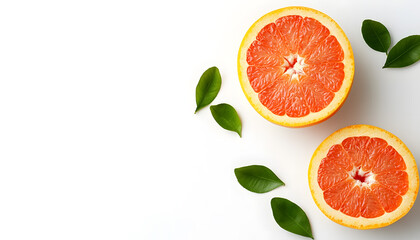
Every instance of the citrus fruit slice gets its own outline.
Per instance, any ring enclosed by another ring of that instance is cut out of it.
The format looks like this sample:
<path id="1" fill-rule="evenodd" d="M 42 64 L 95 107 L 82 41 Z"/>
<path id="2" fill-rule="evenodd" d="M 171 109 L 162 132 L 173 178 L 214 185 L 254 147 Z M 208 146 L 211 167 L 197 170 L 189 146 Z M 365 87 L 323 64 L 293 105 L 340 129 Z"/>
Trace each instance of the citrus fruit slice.
<path id="1" fill-rule="evenodd" d="M 247 98 L 256 111 L 269 121 L 289 127 L 302 127 L 318 123 L 333 115 L 343 104 L 350 90 L 354 74 L 354 59 L 350 43 L 343 31 L 335 21 L 325 14 L 313 9 L 302 7 L 286 7 L 266 14 L 254 23 L 246 33 L 241 44 L 238 55 L 238 71 L 240 83 Z"/>
<path id="2" fill-rule="evenodd" d="M 309 187 L 316 204 L 325 215 L 333 221 L 346 226 L 359 229 L 366 229 L 382 227 L 389 225 L 401 218 L 410 210 L 414 203 L 418 192 L 419 184 L 419 177 L 415 159 L 403 142 L 391 133 L 377 127 L 366 125 L 355 125 L 338 130 L 322 142 L 313 155 L 309 168 Z"/>

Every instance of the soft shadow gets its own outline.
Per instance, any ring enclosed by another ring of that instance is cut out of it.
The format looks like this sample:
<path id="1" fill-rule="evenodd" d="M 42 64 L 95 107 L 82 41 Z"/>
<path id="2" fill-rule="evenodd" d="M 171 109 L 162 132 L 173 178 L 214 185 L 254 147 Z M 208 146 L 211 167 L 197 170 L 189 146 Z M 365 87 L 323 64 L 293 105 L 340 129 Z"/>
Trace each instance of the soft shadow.
<path id="1" fill-rule="evenodd" d="M 372 77 L 372 72 L 367 68 L 369 65 L 366 59 L 358 55 L 356 50 L 355 53 L 355 73 L 352 87 L 347 99 L 341 108 L 330 118 L 323 122 L 313 126 L 295 129 L 274 127 L 270 128 L 270 131 L 275 131 L 280 138 L 288 136 L 290 144 L 298 142 L 306 146 L 312 146 L 304 153 L 302 161 L 307 161 L 312 155 L 317 146 L 327 137 L 335 131 L 350 125 L 359 124 L 375 124 L 369 122 L 369 115 L 372 114 L 373 103 L 369 103 L 369 99 L 375 90 L 374 85 L 370 80 Z"/>
<path id="2" fill-rule="evenodd" d="M 420 219 L 420 202 L 416 201 L 413 206 L 411 210 L 402 218 L 393 224 L 389 226 L 379 229 L 369 230 L 366 235 L 373 237 L 376 239 L 380 239 L 384 238 L 391 239 L 418 239 L 420 232 L 420 228 L 418 227 L 418 223 Z M 417 235 L 412 233 L 417 232 Z"/>
<path id="3" fill-rule="evenodd" d="M 317 125 L 307 128 L 310 135 L 315 136 L 327 136 L 339 129 L 350 125 L 359 124 L 369 124 L 368 119 L 369 114 L 372 114 L 372 110 L 369 104 L 369 99 L 374 91 L 374 85 L 368 80 L 372 78 L 372 72 L 367 68 L 368 64 L 367 60 L 361 57 L 356 52 L 354 53 L 356 61 L 355 62 L 355 73 L 352 87 L 347 99 L 341 108 L 329 119 Z"/>

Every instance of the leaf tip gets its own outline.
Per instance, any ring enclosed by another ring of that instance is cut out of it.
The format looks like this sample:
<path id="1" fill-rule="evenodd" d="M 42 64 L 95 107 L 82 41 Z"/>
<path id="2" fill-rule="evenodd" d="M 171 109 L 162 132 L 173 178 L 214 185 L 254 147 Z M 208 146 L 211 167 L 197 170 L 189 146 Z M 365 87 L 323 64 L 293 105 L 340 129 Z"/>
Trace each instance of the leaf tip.
<path id="1" fill-rule="evenodd" d="M 366 24 L 368 21 L 369 23 L 369 19 L 365 19 L 362 23 L 362 25 Z"/>
<path id="2" fill-rule="evenodd" d="M 280 198 L 277 197 L 273 197 L 270 202 L 272 205 L 273 205 L 276 200 Z"/>

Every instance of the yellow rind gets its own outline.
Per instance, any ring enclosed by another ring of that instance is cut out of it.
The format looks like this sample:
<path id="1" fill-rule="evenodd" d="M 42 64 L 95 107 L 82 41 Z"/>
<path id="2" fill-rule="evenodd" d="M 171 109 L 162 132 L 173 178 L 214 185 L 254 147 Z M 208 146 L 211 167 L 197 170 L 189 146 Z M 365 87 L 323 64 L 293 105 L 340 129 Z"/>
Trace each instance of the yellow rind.
<path id="1" fill-rule="evenodd" d="M 378 127 L 367 125 L 354 125 L 338 130 L 325 139 L 318 147 L 314 153 L 310 162 L 308 172 L 308 180 L 311 193 L 314 200 L 319 209 L 329 218 L 335 222 L 345 226 L 357 229 L 370 229 L 384 227 L 389 225 L 395 222 L 407 214 L 412 207 L 417 197 L 419 186 L 419 175 L 415 159 L 405 144 L 401 140 L 391 133 Z M 361 217 L 355 218 L 344 214 L 330 207 L 324 200 L 323 193 L 318 184 L 317 177 L 318 169 L 321 161 L 327 154 L 332 145 L 341 143 L 346 138 L 352 136 L 361 136 L 378 137 L 387 141 L 403 158 L 407 167 L 406 171 L 408 175 L 409 183 L 409 188 L 407 192 L 403 197 L 403 201 L 399 207 L 391 213 L 386 213 L 378 218 L 365 218 Z"/>
<path id="2" fill-rule="evenodd" d="M 288 127 L 304 127 L 319 123 L 331 117 L 343 104 L 347 97 L 352 85 L 354 74 L 354 57 L 350 42 L 341 28 L 334 20 L 327 15 L 314 9 L 298 6 L 292 6 L 273 11 L 263 16 L 254 23 L 247 31 L 241 43 L 239 50 L 237 63 L 238 67 L 238 74 L 242 89 L 246 97 L 255 110 L 262 116 L 271 122 Z M 335 97 L 329 105 L 321 111 L 298 118 L 293 118 L 286 115 L 282 116 L 274 114 L 259 102 L 258 94 L 252 88 L 248 79 L 246 70 L 248 66 L 246 59 L 246 52 L 250 45 L 255 39 L 260 30 L 269 23 L 274 22 L 279 18 L 288 15 L 299 15 L 303 17 L 311 17 L 319 21 L 330 30 L 330 34 L 335 36 L 342 47 L 344 52 L 344 60 L 343 60 L 345 76 L 342 86 L 339 91 L 335 93 Z"/>

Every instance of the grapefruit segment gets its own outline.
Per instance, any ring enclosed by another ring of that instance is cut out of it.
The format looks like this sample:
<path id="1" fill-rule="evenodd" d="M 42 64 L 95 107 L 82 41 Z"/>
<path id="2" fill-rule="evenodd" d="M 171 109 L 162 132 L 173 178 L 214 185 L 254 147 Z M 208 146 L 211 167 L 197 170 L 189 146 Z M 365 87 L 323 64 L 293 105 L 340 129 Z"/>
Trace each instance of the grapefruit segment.
<path id="1" fill-rule="evenodd" d="M 304 71 L 307 74 L 308 78 L 320 83 L 327 89 L 332 92 L 337 92 L 341 88 L 344 78 L 344 67 L 343 63 L 339 62 L 335 62 L 331 63 L 327 63 L 313 64 L 305 66 Z"/>
<path id="2" fill-rule="evenodd" d="M 400 154 L 391 146 L 387 146 L 386 148 L 381 151 L 376 161 L 372 170 L 376 173 L 389 172 L 387 171 L 398 170 L 402 170 L 406 169 L 406 166 L 404 161 Z"/>
<path id="3" fill-rule="evenodd" d="M 320 111 L 330 104 L 333 99 L 335 95 L 335 94 L 324 87 L 324 85 L 315 79 L 310 78 L 306 77 L 301 80 L 301 84 L 303 95 L 304 96 L 305 96 L 306 103 L 308 106 L 311 112 L 318 112 Z"/>
<path id="4" fill-rule="evenodd" d="M 323 196 L 325 200 L 326 203 L 334 209 L 336 210 L 340 209 L 346 198 L 349 194 L 354 186 L 354 183 L 349 179 L 348 179 L 338 183 L 330 188 L 329 188 L 323 192 Z"/>
<path id="5" fill-rule="evenodd" d="M 378 198 L 382 206 L 387 213 L 391 212 L 395 210 L 401 205 L 402 201 L 403 200 L 401 196 L 396 193 L 388 188 L 383 186 L 379 184 L 376 184 L 371 187 L 372 191 Z"/>
<path id="6" fill-rule="evenodd" d="M 261 45 L 274 50 L 278 52 L 280 54 L 287 54 L 288 50 L 284 47 L 287 46 L 285 41 L 278 29 L 275 23 L 271 23 L 262 28 L 261 30 L 256 37 L 256 40 L 261 43 Z"/>
<path id="7" fill-rule="evenodd" d="M 407 172 L 399 170 L 397 171 L 389 172 L 378 174 L 375 178 L 378 183 L 388 188 L 396 193 L 400 195 L 404 195 L 408 190 L 409 185 L 408 176 Z"/>
<path id="8" fill-rule="evenodd" d="M 250 66 L 280 66 L 284 63 L 284 59 L 280 54 L 280 53 L 277 49 L 263 44 L 262 42 L 258 41 L 254 41 L 250 47 L 247 53 L 247 62 L 248 62 Z"/>
<path id="9" fill-rule="evenodd" d="M 327 156 L 329 158 L 334 159 L 334 163 L 344 169 L 348 172 L 352 170 L 353 169 L 353 165 L 351 161 L 351 160 L 341 144 L 334 144 L 329 150 Z"/>
<path id="10" fill-rule="evenodd" d="M 312 64 L 330 62 L 339 62 L 343 61 L 344 57 L 344 53 L 342 48 L 335 36 L 330 35 L 326 38 L 318 45 L 313 49 L 311 53 L 308 57 L 307 59 L 307 63 Z"/>
<path id="11" fill-rule="evenodd" d="M 338 130 L 322 142 L 315 152 L 311 160 L 308 177 L 311 193 L 317 205 L 324 214 L 332 220 L 345 226 L 361 229 L 377 228 L 389 225 L 401 218 L 410 210 L 414 203 L 419 189 L 419 177 L 415 159 L 402 141 L 390 133 L 382 129 L 367 125 L 355 125 Z"/>
<path id="12" fill-rule="evenodd" d="M 299 34 L 299 30 L 302 24 L 303 19 L 301 16 L 295 15 L 290 15 L 288 16 L 282 17 L 278 19 L 275 23 L 276 26 L 280 33 L 284 38 L 284 40 L 288 47 L 289 52 L 296 53 L 298 48 L 300 44 Z"/>
<path id="13" fill-rule="evenodd" d="M 332 115 L 340 108 L 347 96 L 353 80 L 354 70 L 354 64 L 353 55 L 349 41 L 340 27 L 328 16 L 313 9 L 302 7 L 288 7 L 268 13 L 253 24 L 246 34 L 241 44 L 238 56 L 238 70 L 241 86 L 247 98 L 256 111 L 268 120 L 278 124 L 290 127 L 299 127 L 308 126 L 323 121 Z M 285 83 L 274 83 L 287 79 Z"/>
<path id="14" fill-rule="evenodd" d="M 367 161 L 368 156 L 367 155 L 367 145 L 371 138 L 367 137 L 349 137 L 342 142 L 342 145 L 344 149 L 345 150 L 352 161 L 353 166 L 361 166 L 363 162 Z"/>
<path id="15" fill-rule="evenodd" d="M 308 115 L 310 112 L 310 110 L 306 103 L 305 99 L 304 101 L 304 96 L 302 92 L 300 84 L 296 81 L 292 81 L 290 82 L 286 82 L 285 86 L 287 87 L 285 89 L 288 94 L 286 98 L 287 100 L 286 102 L 285 100 L 286 106 L 286 115 L 290 117 L 299 117 Z"/>
<path id="16" fill-rule="evenodd" d="M 313 49 L 321 43 L 324 39 L 330 35 L 330 31 L 323 25 L 318 21 L 309 17 L 307 17 L 302 20 L 302 24 L 299 33 L 300 39 L 300 43 L 298 47 L 298 54 L 303 57 L 307 57 L 311 53 Z"/>
<path id="17" fill-rule="evenodd" d="M 365 169 L 372 169 L 377 160 L 380 156 L 380 155 L 384 148 L 388 146 L 388 144 L 384 139 L 378 138 L 371 138 L 366 148 L 367 157 L 363 163 L 362 164 L 362 168 Z"/>
<path id="18" fill-rule="evenodd" d="M 269 86 L 262 91 L 260 92 L 259 97 L 260 101 L 272 112 L 276 114 L 283 115 L 286 113 L 286 103 L 281 99 L 283 99 L 287 96 L 287 92 L 285 91 L 287 83 L 287 76 L 283 75 L 282 77 L 281 75 L 281 81 L 275 81 Z M 273 102 L 272 99 L 276 99 Z"/>
<path id="19" fill-rule="evenodd" d="M 335 159 L 326 157 L 322 161 L 319 168 L 318 175 L 318 182 L 321 189 L 325 190 L 333 186 L 349 177 L 348 173 L 345 170 L 334 164 Z"/>
<path id="20" fill-rule="evenodd" d="M 361 187 L 356 185 L 350 192 L 340 208 L 340 211 L 349 216 L 356 218 L 360 216 L 361 214 L 361 210 L 362 202 L 363 200 Z"/>
<path id="21" fill-rule="evenodd" d="M 378 198 L 371 190 L 367 188 L 363 188 L 362 191 L 362 201 L 361 212 L 361 216 L 365 218 L 375 218 L 383 215 L 385 212 Z"/>
<path id="22" fill-rule="evenodd" d="M 283 69 L 278 67 L 264 66 L 250 66 L 248 69 L 249 73 L 249 75 L 248 73 L 250 83 L 255 92 L 260 92 L 270 85 L 275 81 L 282 81 L 281 77 L 282 78 L 287 77 L 283 75 L 284 70 Z"/>

